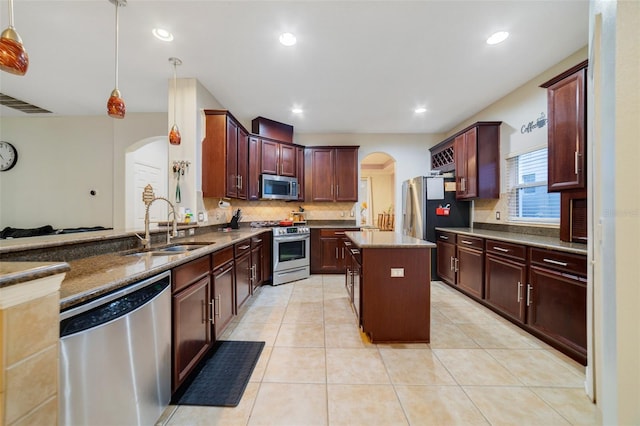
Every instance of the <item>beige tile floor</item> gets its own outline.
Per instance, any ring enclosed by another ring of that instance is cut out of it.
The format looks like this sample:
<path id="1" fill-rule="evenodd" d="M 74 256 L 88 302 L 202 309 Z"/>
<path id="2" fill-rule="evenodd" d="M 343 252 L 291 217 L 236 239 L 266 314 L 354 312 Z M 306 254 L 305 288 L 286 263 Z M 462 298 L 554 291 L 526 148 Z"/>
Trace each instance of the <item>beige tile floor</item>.
<path id="1" fill-rule="evenodd" d="M 455 290 L 439 282 L 432 283 L 431 344 L 370 344 L 359 332 L 347 298 L 343 275 L 313 275 L 309 279 L 276 287 L 263 286 L 221 337 L 228 340 L 261 340 L 267 343 L 239 405 L 233 408 L 185 406 L 170 406 L 163 417 L 164 425 L 432 425 L 583 425 L 596 424 L 595 407 L 585 395 L 583 367 Z"/>

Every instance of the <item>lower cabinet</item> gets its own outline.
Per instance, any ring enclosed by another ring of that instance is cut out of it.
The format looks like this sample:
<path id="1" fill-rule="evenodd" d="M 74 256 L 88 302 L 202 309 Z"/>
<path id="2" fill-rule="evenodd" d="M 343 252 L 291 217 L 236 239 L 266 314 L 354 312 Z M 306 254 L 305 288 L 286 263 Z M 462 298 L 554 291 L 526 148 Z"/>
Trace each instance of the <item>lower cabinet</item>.
<path id="1" fill-rule="evenodd" d="M 212 320 L 214 327 L 214 338 L 218 339 L 232 319 L 236 312 L 235 299 L 235 277 L 233 248 L 229 247 L 213 254 L 213 286 L 212 297 L 210 303 L 211 310 L 213 311 Z"/>
<path id="2" fill-rule="evenodd" d="M 264 264 L 263 254 L 263 240 L 262 236 L 251 237 L 251 271 L 252 293 L 256 289 L 263 284 L 264 280 L 262 269 Z"/>
<path id="3" fill-rule="evenodd" d="M 344 236 L 346 231 L 357 230 L 357 228 L 326 228 L 324 229 L 311 229 L 311 250 L 310 269 L 312 274 L 327 274 L 332 273 L 341 274 L 345 273 L 345 267 L 348 254 L 343 243 L 348 239 Z"/>
<path id="4" fill-rule="evenodd" d="M 445 282 L 451 285 L 455 285 L 456 281 L 455 263 L 456 257 L 456 247 L 455 243 L 456 239 L 456 234 L 440 231 L 436 231 L 437 259 L 437 266 L 436 264 L 437 275 Z"/>
<path id="5" fill-rule="evenodd" d="M 470 237 L 442 231 L 436 231 L 437 258 L 437 263 L 436 268 L 438 276 L 444 281 L 479 299 L 484 298 L 484 288 L 482 279 L 484 268 L 484 254 L 483 250 L 484 242 L 482 238 Z"/>
<path id="6" fill-rule="evenodd" d="M 248 299 L 252 293 L 252 280 L 253 272 L 251 258 L 251 242 L 249 238 L 238 243 L 234 244 L 235 265 L 236 287 L 236 314 Z"/>
<path id="7" fill-rule="evenodd" d="M 525 318 L 524 287 L 526 283 L 526 264 L 508 259 L 488 253 L 486 254 L 485 285 L 485 298 L 486 302 L 494 307 L 504 314 L 520 322 L 524 322 Z"/>
<path id="8" fill-rule="evenodd" d="M 212 345 L 212 339 L 211 326 L 209 320 L 209 303 L 211 299 L 210 255 L 201 258 L 175 268 L 172 273 L 173 348 L 173 361 L 172 390 L 174 391 L 181 385 L 192 370 L 204 356 Z"/>

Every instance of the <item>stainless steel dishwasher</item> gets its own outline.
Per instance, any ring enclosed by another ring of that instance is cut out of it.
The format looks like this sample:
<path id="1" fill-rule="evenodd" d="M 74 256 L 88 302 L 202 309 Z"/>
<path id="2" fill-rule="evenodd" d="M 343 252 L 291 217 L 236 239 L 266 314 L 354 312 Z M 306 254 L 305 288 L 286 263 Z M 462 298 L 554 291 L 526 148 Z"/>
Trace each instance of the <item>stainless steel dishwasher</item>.
<path id="1" fill-rule="evenodd" d="M 171 396 L 171 317 L 170 272 L 167 271 L 75 308 L 60 313 L 60 425 L 154 425 L 168 404 Z"/>

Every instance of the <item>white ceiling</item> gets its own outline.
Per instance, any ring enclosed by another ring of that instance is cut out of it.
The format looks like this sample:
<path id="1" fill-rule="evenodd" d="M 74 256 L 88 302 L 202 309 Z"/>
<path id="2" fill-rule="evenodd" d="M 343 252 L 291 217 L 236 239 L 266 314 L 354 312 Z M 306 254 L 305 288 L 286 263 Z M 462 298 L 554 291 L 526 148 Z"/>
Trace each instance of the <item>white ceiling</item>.
<path id="1" fill-rule="evenodd" d="M 196 78 L 228 109 L 243 122 L 262 116 L 294 125 L 296 133 L 442 133 L 588 44 L 588 0 L 524 1 L 264 1 L 128 0 L 127 6 L 120 9 L 120 89 L 129 112 L 163 112 L 167 110 L 167 87 L 173 71 L 168 58 L 175 55 L 184 61 L 178 69 L 178 78 Z M 14 0 L 15 26 L 30 56 L 29 71 L 22 77 L 0 72 L 0 91 L 61 115 L 106 115 L 106 101 L 114 85 L 114 42 L 115 6 L 107 0 Z M 512 36 L 503 44 L 488 46 L 484 40 L 496 30 L 508 30 Z M 172 44 L 159 41 L 151 35 L 151 29 L 162 25 L 176 36 Z M 296 46 L 288 48 L 277 43 L 280 32 L 293 31 L 299 40 Z M 0 27 L 7 28 L 7 1 L 0 1 Z M 302 116 L 295 116 L 289 111 L 294 104 L 304 109 Z M 1 115 L 23 115 L 2 106 Z M 428 108 L 424 115 L 413 114 L 417 105 Z"/>

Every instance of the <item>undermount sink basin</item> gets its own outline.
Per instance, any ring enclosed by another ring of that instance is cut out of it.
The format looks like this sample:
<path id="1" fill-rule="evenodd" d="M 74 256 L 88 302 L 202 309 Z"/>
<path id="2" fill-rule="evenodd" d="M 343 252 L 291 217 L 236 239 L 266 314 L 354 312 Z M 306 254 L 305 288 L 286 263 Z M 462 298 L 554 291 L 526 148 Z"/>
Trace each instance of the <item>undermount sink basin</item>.
<path id="1" fill-rule="evenodd" d="M 176 254 L 183 253 L 205 247 L 215 243 L 180 243 L 161 247 L 153 247 L 150 249 L 142 249 L 131 252 L 126 252 L 122 255 L 129 256 L 140 256 L 147 255 L 160 256 L 164 255 L 166 256 Z"/>

